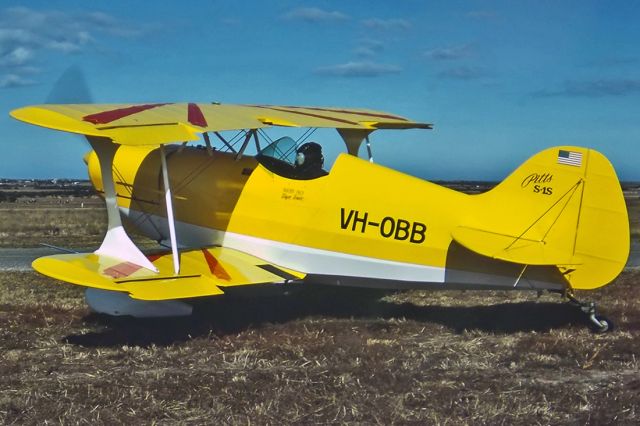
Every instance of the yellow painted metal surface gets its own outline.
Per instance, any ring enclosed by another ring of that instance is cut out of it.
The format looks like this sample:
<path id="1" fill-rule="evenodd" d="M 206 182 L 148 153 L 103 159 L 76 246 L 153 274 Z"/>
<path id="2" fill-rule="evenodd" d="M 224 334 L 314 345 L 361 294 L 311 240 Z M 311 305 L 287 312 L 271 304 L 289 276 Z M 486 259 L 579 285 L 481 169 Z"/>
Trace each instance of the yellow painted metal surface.
<path id="1" fill-rule="evenodd" d="M 327 176 L 313 180 L 299 181 L 281 177 L 260 166 L 256 168 L 239 199 L 228 229 L 234 232 L 287 243 L 350 254 L 408 263 L 445 267 L 447 245 L 451 240 L 449 232 L 459 212 L 444 205 L 464 205 L 468 200 L 468 196 L 342 153 Z M 434 204 L 431 197 L 441 200 Z"/>
<path id="2" fill-rule="evenodd" d="M 613 280 L 623 268 L 629 251 L 628 218 L 620 187 L 612 167 L 602 154 L 577 146 L 548 149 L 535 155 L 492 191 L 478 195 L 466 195 L 344 154 L 340 155 L 327 176 L 309 180 L 293 180 L 275 174 L 248 157 L 237 163 L 231 155 L 218 153 L 211 157 L 197 148 L 175 151 L 170 158 L 172 185 L 176 190 L 176 220 L 204 227 L 305 247 L 412 264 L 446 268 L 449 247 L 454 240 L 473 251 L 488 257 L 521 264 L 558 266 L 572 287 L 582 289 L 596 288 Z M 115 161 L 119 171 L 125 170 L 129 181 L 135 176 L 141 198 L 155 199 L 158 204 L 147 211 L 161 215 L 160 191 L 143 193 L 142 187 L 149 188 L 158 180 L 158 160 L 150 160 L 156 153 L 149 154 L 149 170 L 143 174 L 136 153 L 152 152 L 123 146 Z M 579 167 L 557 163 L 559 150 L 579 152 L 583 159 Z M 132 206 L 127 199 L 121 198 L 122 206 Z"/>
<path id="3" fill-rule="evenodd" d="M 56 279 L 88 287 L 128 293 L 132 298 L 144 300 L 166 300 L 221 295 L 226 287 L 282 282 L 283 278 L 258 266 L 266 264 L 262 260 L 241 252 L 226 248 L 217 247 L 206 249 L 184 251 L 180 253 L 181 271 L 179 275 L 174 275 L 171 252 L 149 257 L 159 270 L 157 274 L 134 264 L 94 254 L 65 254 L 43 257 L 35 260 L 32 265 L 35 270 Z M 274 268 L 299 279 L 304 278 L 304 274 L 286 269 Z"/>
<path id="4" fill-rule="evenodd" d="M 482 254 L 509 261 L 528 264 L 539 264 L 543 262 L 558 265 L 573 288 L 581 289 L 593 289 L 609 283 L 621 272 L 628 258 L 630 243 L 628 216 L 624 199 L 617 176 L 610 162 L 600 152 L 580 147 L 567 146 L 545 150 L 532 157 L 493 190 L 478 196 L 472 214 L 463 225 L 477 229 L 520 238 L 491 253 L 491 240 L 480 234 L 466 241 L 465 245 Z M 581 158 L 579 166 L 562 164 L 559 160 L 559 151 L 576 153 Z M 532 244 L 526 243 L 526 239 L 536 242 Z"/>
<path id="5" fill-rule="evenodd" d="M 165 104 L 89 104 L 67 105 L 43 105 L 24 107 L 10 112 L 13 117 L 24 122 L 58 130 L 86 135 L 107 137 L 120 144 L 127 145 L 150 145 L 197 140 L 197 132 L 264 128 L 272 125 L 298 127 L 361 129 L 369 129 L 373 130 L 383 128 L 405 129 L 412 128 L 431 128 L 429 124 L 415 122 L 402 117 L 384 112 L 360 109 L 303 107 L 262 105 L 204 104 L 169 103 Z"/>

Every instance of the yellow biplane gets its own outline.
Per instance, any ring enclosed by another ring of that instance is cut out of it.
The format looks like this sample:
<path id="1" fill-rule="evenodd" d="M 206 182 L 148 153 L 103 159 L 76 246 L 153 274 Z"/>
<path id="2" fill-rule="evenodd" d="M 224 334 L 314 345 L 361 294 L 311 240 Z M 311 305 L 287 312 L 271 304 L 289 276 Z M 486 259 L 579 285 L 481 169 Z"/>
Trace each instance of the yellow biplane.
<path id="1" fill-rule="evenodd" d="M 142 316 L 190 314 L 188 299 L 220 295 L 232 287 L 271 284 L 303 285 L 317 284 L 396 289 L 510 289 L 559 292 L 580 306 L 600 332 L 611 326 L 595 314 L 595 304 L 576 301 L 573 290 L 591 290 L 612 282 L 624 267 L 629 253 L 629 223 L 623 195 L 613 167 L 602 154 L 587 148 L 568 146 L 549 148 L 533 156 L 495 188 L 479 195 L 467 195 L 373 163 L 369 135 L 377 129 L 428 129 L 432 126 L 384 112 L 356 109 L 282 106 L 167 103 L 124 105 L 41 105 L 12 110 L 11 115 L 20 121 L 86 136 L 93 149 L 85 158 L 93 185 L 106 201 L 109 225 L 103 243 L 96 252 L 52 255 L 34 260 L 33 267 L 42 274 L 87 288 L 87 301 L 97 312 Z M 322 145 L 304 140 L 314 128 L 335 128 L 347 147 L 330 168 L 323 164 Z M 122 215 L 139 231 L 168 247 L 164 252 L 144 254 L 130 239 L 121 222 Z M 297 141 L 285 136 L 272 141 L 265 130 L 276 127 L 310 129 Z M 357 157 L 361 144 L 366 143 L 369 160 Z M 256 145 L 256 156 L 245 153 L 249 145 Z M 186 144 L 201 141 L 196 147 Z"/>

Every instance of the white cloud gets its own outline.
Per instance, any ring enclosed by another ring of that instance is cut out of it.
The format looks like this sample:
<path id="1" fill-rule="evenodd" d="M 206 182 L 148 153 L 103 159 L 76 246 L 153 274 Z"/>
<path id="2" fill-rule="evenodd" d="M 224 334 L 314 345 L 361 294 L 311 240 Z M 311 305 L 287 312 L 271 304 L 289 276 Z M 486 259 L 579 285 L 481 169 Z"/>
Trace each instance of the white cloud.
<path id="1" fill-rule="evenodd" d="M 47 48 L 65 53 L 73 53 L 78 52 L 82 50 L 82 44 L 76 43 L 69 41 L 61 41 L 53 40 L 49 42 L 44 46 Z"/>
<path id="2" fill-rule="evenodd" d="M 14 69 L 14 72 L 20 75 L 24 76 L 37 74 L 43 71 L 39 68 L 31 65 L 26 65 L 24 66 L 18 67 Z"/>
<path id="3" fill-rule="evenodd" d="M 471 55 L 472 49 L 470 45 L 466 44 L 465 45 L 448 47 L 444 48 L 439 48 L 428 50 L 423 54 L 430 59 L 435 60 L 442 61 L 451 60 L 455 60 L 467 57 Z"/>
<path id="4" fill-rule="evenodd" d="M 640 79 L 599 79 L 601 80 L 581 81 L 569 81 L 565 82 L 563 87 L 557 90 L 543 90 L 533 93 L 533 97 L 582 97 L 597 98 L 604 97 L 625 96 L 640 93 Z"/>
<path id="5" fill-rule="evenodd" d="M 385 46 L 382 42 L 372 39 L 363 39 L 358 41 L 355 50 L 356 55 L 362 58 L 371 58 L 377 55 L 383 51 Z"/>
<path id="6" fill-rule="evenodd" d="M 79 35 L 92 29 L 101 32 L 118 37 L 129 38 L 143 35 L 152 29 L 154 25 L 136 23 L 135 25 L 129 24 L 105 13 L 99 12 L 90 12 L 92 13 L 82 14 L 77 17 L 85 23 L 80 27 L 84 28 L 84 31 L 79 31 Z"/>
<path id="7" fill-rule="evenodd" d="M 26 74 L 34 74 L 33 70 L 38 68 L 33 64 L 46 52 L 54 52 L 68 54 L 83 52 L 88 46 L 98 42 L 99 37 L 109 36 L 114 37 L 132 37 L 140 35 L 152 28 L 147 24 L 129 25 L 113 16 L 101 12 L 79 13 L 70 13 L 51 10 L 38 10 L 25 7 L 14 7 L 0 10 L 0 75 L 4 74 L 0 87 L 15 87 L 35 84 L 32 80 L 26 78 Z"/>
<path id="8" fill-rule="evenodd" d="M 395 65 L 378 63 L 367 61 L 363 61 L 359 62 L 355 61 L 315 69 L 317 74 L 327 75 L 343 77 L 376 77 L 381 75 L 397 73 L 403 70 Z"/>
<path id="9" fill-rule="evenodd" d="M 28 86 L 36 84 L 31 80 L 27 79 L 15 74 L 10 74 L 0 77 L 0 88 L 11 88 Z"/>
<path id="10" fill-rule="evenodd" d="M 412 28 L 411 22 L 405 19 L 395 18 L 385 19 L 375 18 L 371 18 L 362 21 L 362 25 L 366 27 L 371 29 L 382 30 L 408 30 Z"/>
<path id="11" fill-rule="evenodd" d="M 0 57 L 0 67 L 19 67 L 24 65 L 33 58 L 33 54 L 30 49 L 20 46 L 18 46 L 6 54 Z"/>
<path id="12" fill-rule="evenodd" d="M 22 29 L 12 28 L 0 28 L 0 54 L 5 45 L 13 43 L 31 43 L 33 40 L 33 35 L 28 31 Z M 0 20 L 3 26 L 7 25 L 6 23 Z"/>
<path id="13" fill-rule="evenodd" d="M 220 21 L 221 24 L 228 26 L 237 26 L 242 24 L 242 20 L 237 18 L 229 17 L 225 18 L 222 18 Z"/>
<path id="14" fill-rule="evenodd" d="M 495 19 L 499 16 L 498 15 L 495 11 L 483 10 L 478 10 L 474 11 L 471 11 L 466 14 L 467 17 L 472 19 L 485 20 L 491 20 Z"/>
<path id="15" fill-rule="evenodd" d="M 281 16 L 284 20 L 303 21 L 313 23 L 348 20 L 348 16 L 338 11 L 328 11 L 314 7 L 300 7 L 292 10 Z"/>
<path id="16" fill-rule="evenodd" d="M 461 67 L 452 68 L 441 72 L 437 75 L 441 78 L 459 80 L 475 80 L 487 77 L 487 73 L 484 69 L 476 67 L 461 66 Z"/>

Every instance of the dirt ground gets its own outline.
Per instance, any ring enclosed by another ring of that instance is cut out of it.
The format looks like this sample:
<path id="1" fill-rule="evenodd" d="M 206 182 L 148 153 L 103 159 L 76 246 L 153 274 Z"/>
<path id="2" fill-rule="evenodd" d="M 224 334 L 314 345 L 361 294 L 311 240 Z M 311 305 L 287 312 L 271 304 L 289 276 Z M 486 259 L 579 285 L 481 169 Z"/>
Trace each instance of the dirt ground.
<path id="1" fill-rule="evenodd" d="M 637 302 L 639 272 L 626 272 L 616 283 L 593 295 L 606 315 L 618 325 L 614 332 L 601 335 L 590 333 L 583 316 L 556 296 L 545 295 L 538 299 L 529 293 L 425 292 L 417 291 L 384 297 L 374 292 L 338 289 L 316 290 L 257 299 L 212 300 L 199 303 L 191 318 L 154 320 L 114 319 L 89 313 L 83 302 L 81 290 L 29 272 L 0 274 L 0 420 L 3 424 L 68 423 L 237 423 L 246 424 L 317 423 L 538 424 L 636 424 L 640 418 L 638 356 L 640 348 L 640 313 Z"/>
<path id="2" fill-rule="evenodd" d="M 610 287 L 578 295 L 597 302 L 601 313 L 617 324 L 613 333 L 592 334 L 584 316 L 557 295 L 513 292 L 410 292 L 390 294 L 364 290 L 310 288 L 287 293 L 278 288 L 264 298 L 217 298 L 197 302 L 193 317 L 179 319 L 141 320 L 107 317 L 90 313 L 83 301 L 81 289 L 29 272 L 0 272 L 0 424 L 86 423 L 99 424 L 143 423 L 148 424 L 396 424 L 637 424 L 640 420 L 640 370 L 640 341 L 639 270 L 627 270 Z M 58 218 L 50 220 L 66 230 L 77 226 Z M 68 237 L 92 234 L 76 227 Z"/>

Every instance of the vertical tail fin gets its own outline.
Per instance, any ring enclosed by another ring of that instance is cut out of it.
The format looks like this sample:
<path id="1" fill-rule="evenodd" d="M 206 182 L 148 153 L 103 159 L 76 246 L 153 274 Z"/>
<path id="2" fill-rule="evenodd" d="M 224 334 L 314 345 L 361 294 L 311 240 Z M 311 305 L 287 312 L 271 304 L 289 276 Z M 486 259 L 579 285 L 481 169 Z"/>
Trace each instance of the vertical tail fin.
<path id="1" fill-rule="evenodd" d="M 490 192 L 477 196 L 474 212 L 468 222 L 454 232 L 454 239 L 469 249 L 491 257 L 523 264 L 557 265 L 572 287 L 578 289 L 590 289 L 602 286 L 613 280 L 623 269 L 629 253 L 629 225 L 625 202 L 617 176 L 610 162 L 600 152 L 580 147 L 565 146 L 547 149 L 533 156 Z"/>

